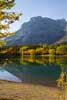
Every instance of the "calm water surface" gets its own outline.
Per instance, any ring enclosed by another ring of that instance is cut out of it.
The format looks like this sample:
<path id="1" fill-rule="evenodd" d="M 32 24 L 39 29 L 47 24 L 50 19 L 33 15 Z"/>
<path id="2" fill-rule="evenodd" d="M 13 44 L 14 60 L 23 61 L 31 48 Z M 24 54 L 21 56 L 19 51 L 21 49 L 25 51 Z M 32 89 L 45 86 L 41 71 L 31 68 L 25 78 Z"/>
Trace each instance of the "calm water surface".
<path id="1" fill-rule="evenodd" d="M 26 83 L 39 84 L 43 85 L 56 86 L 56 79 L 57 81 L 59 77 L 63 70 L 64 73 L 67 73 L 67 57 L 61 57 L 63 56 L 57 57 L 52 56 L 46 57 L 43 56 L 43 57 L 38 56 L 40 57 L 29 56 L 23 57 L 23 56 L 21 57 L 8 58 L 10 59 L 6 58 L 4 58 L 0 60 L 0 80 L 5 80 L 17 82 L 22 82 Z"/>

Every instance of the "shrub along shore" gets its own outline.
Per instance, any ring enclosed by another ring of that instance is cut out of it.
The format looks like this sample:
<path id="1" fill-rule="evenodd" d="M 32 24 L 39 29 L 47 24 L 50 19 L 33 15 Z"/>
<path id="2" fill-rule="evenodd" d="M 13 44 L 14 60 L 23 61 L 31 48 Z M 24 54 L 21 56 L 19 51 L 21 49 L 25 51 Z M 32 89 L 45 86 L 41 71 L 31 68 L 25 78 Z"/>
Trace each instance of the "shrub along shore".
<path id="1" fill-rule="evenodd" d="M 20 47 L 20 54 L 25 55 L 67 55 L 67 45 L 63 45 L 65 44 L 61 45 L 46 45 L 32 46 L 24 46 Z"/>
<path id="2" fill-rule="evenodd" d="M 44 44 L 46 45 L 38 45 L 24 46 L 16 46 L 4 47 L 0 48 L 0 57 L 2 55 L 7 56 L 16 55 L 14 56 L 21 55 L 36 55 L 34 56 L 39 55 L 67 55 L 67 45 L 66 44 L 56 45 L 48 45 Z"/>

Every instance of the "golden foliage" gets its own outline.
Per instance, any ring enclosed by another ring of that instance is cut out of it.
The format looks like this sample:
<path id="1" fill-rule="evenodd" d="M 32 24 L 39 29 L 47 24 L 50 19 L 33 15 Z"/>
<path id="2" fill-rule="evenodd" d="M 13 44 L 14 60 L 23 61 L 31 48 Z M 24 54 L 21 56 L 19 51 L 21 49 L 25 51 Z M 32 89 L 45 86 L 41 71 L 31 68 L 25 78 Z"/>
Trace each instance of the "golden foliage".
<path id="1" fill-rule="evenodd" d="M 15 5 L 14 1 L 16 0 L 0 0 L 0 10 L 7 9 L 9 9 Z"/>
<path id="2" fill-rule="evenodd" d="M 13 33 L 0 33 L 0 38 L 2 38 L 10 36 L 15 35 L 15 32 L 11 32 Z"/>
<path id="3" fill-rule="evenodd" d="M 12 33 L 8 32 L 3 32 L 2 34 L 2 30 L 6 30 L 10 28 L 9 25 L 15 22 L 16 21 L 18 21 L 20 16 L 23 14 L 19 13 L 21 14 L 17 14 L 13 12 L 8 12 L 4 10 L 7 9 L 11 9 L 15 4 L 15 0 L 0 0 L 0 38 L 2 38 L 10 36 L 15 35 L 15 32 L 10 32 Z M 0 47 L 4 46 L 3 45 L 2 41 L 0 44 Z M 8 23 L 3 25 L 4 24 L 2 24 L 3 20 L 5 23 Z"/>

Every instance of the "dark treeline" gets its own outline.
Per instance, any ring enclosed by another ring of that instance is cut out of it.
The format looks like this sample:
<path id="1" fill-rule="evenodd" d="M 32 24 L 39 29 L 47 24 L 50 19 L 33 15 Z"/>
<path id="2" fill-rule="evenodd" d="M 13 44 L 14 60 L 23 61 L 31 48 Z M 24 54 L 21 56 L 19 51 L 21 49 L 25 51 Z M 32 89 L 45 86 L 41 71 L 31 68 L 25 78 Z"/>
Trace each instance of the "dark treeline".
<path id="1" fill-rule="evenodd" d="M 64 45 L 48 45 L 44 44 L 46 45 L 40 45 L 32 46 L 34 45 L 30 46 L 18 46 L 10 47 L 6 47 L 0 48 L 0 56 L 3 55 L 8 55 L 6 56 L 12 55 L 16 55 L 14 56 L 21 55 L 67 55 L 67 45 L 62 44 Z"/>
<path id="2" fill-rule="evenodd" d="M 63 45 L 65 44 L 61 45 L 46 45 L 32 46 L 27 46 L 29 47 L 25 46 L 20 48 L 20 52 L 24 55 L 49 55 L 47 54 L 54 55 L 67 55 L 67 45 Z"/>

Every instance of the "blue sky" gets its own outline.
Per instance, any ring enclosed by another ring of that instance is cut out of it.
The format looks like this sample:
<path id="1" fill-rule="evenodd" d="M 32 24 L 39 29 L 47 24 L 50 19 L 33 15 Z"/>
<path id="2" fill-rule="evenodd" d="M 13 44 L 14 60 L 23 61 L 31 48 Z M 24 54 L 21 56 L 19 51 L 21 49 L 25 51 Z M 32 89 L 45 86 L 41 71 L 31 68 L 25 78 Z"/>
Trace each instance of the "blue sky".
<path id="1" fill-rule="evenodd" d="M 18 30 L 20 28 L 21 24 L 29 20 L 30 20 L 31 17 L 37 16 L 50 17 L 48 18 L 59 19 L 63 18 L 67 19 L 67 0 L 15 0 L 16 2 L 15 8 L 14 6 L 12 9 L 12 11 L 18 12 L 22 12 L 23 14 L 23 15 L 20 19 L 20 21 L 15 24 L 16 26 L 16 30 Z M 15 30 L 15 28 L 12 29 Z"/>

